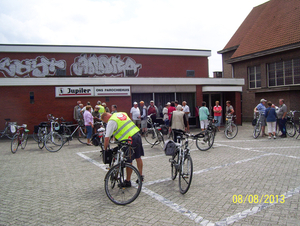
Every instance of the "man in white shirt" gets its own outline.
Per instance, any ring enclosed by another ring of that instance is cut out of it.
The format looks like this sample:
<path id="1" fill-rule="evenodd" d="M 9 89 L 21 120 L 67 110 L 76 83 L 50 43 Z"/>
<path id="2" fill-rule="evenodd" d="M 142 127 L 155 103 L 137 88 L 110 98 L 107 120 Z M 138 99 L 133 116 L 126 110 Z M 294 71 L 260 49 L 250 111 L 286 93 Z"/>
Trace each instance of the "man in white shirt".
<path id="1" fill-rule="evenodd" d="M 138 107 L 138 103 L 136 102 L 134 102 L 134 106 L 131 108 L 130 112 L 130 116 L 131 120 L 135 123 L 134 124 L 140 128 L 141 122 L 141 118 L 140 109 Z"/>
<path id="2" fill-rule="evenodd" d="M 186 119 L 187 123 L 187 132 L 189 132 L 189 123 L 190 109 L 186 102 L 187 101 L 183 101 L 182 103 L 183 111 L 185 114 Z"/>

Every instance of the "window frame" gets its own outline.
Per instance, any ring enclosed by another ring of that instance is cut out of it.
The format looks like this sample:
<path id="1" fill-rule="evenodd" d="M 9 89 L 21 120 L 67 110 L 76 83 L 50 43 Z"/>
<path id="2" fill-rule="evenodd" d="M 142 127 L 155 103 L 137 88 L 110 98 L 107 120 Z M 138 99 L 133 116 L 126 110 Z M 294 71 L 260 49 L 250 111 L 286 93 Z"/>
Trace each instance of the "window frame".
<path id="1" fill-rule="evenodd" d="M 247 68 L 248 78 L 248 85 L 249 89 L 257 89 L 261 88 L 261 69 L 260 65 L 255 65 L 257 66 L 252 66 Z M 251 75 L 252 75 L 250 71 L 252 68 L 254 71 L 254 79 L 255 80 L 251 80 Z M 252 82 L 254 81 L 255 87 L 251 87 L 251 82 Z M 258 74 L 260 77 L 260 79 L 257 78 Z M 259 83 L 260 81 L 260 85 L 259 87 Z M 259 73 L 258 71 L 259 68 Z"/>

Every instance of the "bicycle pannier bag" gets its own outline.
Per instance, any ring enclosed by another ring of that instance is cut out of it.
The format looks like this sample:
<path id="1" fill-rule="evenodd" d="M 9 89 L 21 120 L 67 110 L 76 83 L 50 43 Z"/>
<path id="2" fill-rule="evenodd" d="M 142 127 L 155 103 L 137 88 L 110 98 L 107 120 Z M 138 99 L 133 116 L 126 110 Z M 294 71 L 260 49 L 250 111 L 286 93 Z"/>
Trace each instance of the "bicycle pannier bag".
<path id="1" fill-rule="evenodd" d="M 94 146 L 99 146 L 100 142 L 100 138 L 99 138 L 98 134 L 94 134 L 91 139 L 92 142 Z"/>
<path id="2" fill-rule="evenodd" d="M 176 152 L 176 145 L 174 141 L 170 140 L 166 141 L 164 150 L 166 155 L 169 156 L 173 156 Z"/>
<path id="3" fill-rule="evenodd" d="M 252 120 L 252 125 L 255 126 L 257 122 L 257 119 L 256 118 Z"/>
<path id="4" fill-rule="evenodd" d="M 108 149 L 110 150 L 104 151 L 102 151 L 103 163 L 106 164 L 110 164 L 112 160 L 112 156 L 113 158 L 112 154 L 112 150 Z"/>

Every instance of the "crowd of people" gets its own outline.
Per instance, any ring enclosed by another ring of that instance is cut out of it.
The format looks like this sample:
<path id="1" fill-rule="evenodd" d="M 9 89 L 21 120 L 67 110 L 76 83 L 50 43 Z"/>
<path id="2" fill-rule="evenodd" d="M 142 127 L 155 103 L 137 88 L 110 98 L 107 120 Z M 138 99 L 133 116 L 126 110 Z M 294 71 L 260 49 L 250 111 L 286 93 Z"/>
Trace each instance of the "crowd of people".
<path id="1" fill-rule="evenodd" d="M 94 123 L 98 121 L 103 121 L 106 125 L 106 133 L 104 143 L 104 149 L 108 149 L 110 136 L 114 136 L 118 140 L 122 140 L 130 138 L 135 149 L 135 154 L 128 160 L 130 163 L 135 159 L 141 176 L 143 171 L 143 162 L 141 156 L 145 156 L 141 136 L 147 131 L 147 118 L 151 117 L 152 121 L 155 122 L 159 113 L 158 109 L 155 105 L 153 100 L 151 100 L 148 107 L 145 105 L 144 101 L 134 102 L 133 106 L 130 110 L 130 117 L 124 112 L 118 112 L 116 104 L 111 106 L 111 112 L 104 102 L 98 101 L 94 109 L 88 101 L 85 106 L 78 100 L 73 113 L 74 120 L 83 121 L 86 128 L 87 136 L 87 145 L 92 145 L 91 141 L 92 133 L 98 131 Z M 265 131 L 266 124 L 268 128 L 268 139 L 272 138 L 276 139 L 276 124 L 278 124 L 281 132 L 281 137 L 286 137 L 286 130 L 285 126 L 287 113 L 287 109 L 283 99 L 279 99 L 279 107 L 277 107 L 269 101 L 262 98 L 260 102 L 254 109 L 255 112 L 259 112 L 262 125 L 262 136 L 266 136 Z M 189 125 L 190 109 L 186 101 L 183 101 L 181 106 L 176 100 L 166 103 L 162 111 L 163 121 L 166 126 L 173 130 L 174 134 L 173 138 L 176 143 L 177 131 L 189 132 Z M 201 130 L 206 130 L 209 123 L 208 120 L 210 113 L 204 100 L 201 106 L 197 112 L 199 116 Z M 215 124 L 219 131 L 222 118 L 222 111 L 224 111 L 217 100 L 213 109 Z M 230 101 L 226 101 L 225 117 L 234 115 L 234 109 Z M 124 187 L 131 187 L 130 177 L 132 173 L 128 172 Z"/>
<path id="2" fill-rule="evenodd" d="M 267 101 L 265 98 L 261 99 L 259 104 L 254 108 L 254 112 L 258 112 L 259 114 L 260 119 L 262 127 L 262 136 L 268 136 L 269 139 L 273 138 L 276 139 L 276 127 L 278 126 L 281 133 L 280 137 L 282 138 L 286 138 L 286 131 L 287 111 L 287 107 L 284 102 L 284 99 L 279 99 L 279 105 L 277 108 L 271 101 Z M 268 128 L 268 134 L 265 133 L 265 128 L 266 124 Z"/>

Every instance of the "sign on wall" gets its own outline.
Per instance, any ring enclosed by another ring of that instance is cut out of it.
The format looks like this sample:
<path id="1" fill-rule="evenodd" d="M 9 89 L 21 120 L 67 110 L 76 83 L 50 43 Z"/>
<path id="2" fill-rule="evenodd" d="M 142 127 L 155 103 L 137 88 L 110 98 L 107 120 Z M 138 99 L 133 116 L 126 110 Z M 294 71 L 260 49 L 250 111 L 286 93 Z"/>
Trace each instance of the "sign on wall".
<path id="1" fill-rule="evenodd" d="M 95 96 L 130 96 L 130 86 L 101 86 L 99 87 L 95 87 Z"/>
<path id="2" fill-rule="evenodd" d="M 82 87 L 56 87 L 55 94 L 56 97 L 76 97 L 74 96 L 83 97 L 94 96 L 94 87 L 86 86 Z"/>
<path id="3" fill-rule="evenodd" d="M 55 96 L 58 97 L 84 97 L 103 96 L 130 96 L 130 86 L 99 86 L 95 87 L 91 86 L 84 86 L 82 87 L 55 87 Z"/>

